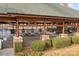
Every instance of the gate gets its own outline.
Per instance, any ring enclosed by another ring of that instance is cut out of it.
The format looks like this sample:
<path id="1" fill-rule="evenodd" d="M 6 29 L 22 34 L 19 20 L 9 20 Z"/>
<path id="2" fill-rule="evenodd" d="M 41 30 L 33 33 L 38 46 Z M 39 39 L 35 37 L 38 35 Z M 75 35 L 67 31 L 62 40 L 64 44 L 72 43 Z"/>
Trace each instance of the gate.
<path id="1" fill-rule="evenodd" d="M 8 37 L 4 37 L 2 40 L 2 49 L 7 48 L 13 48 L 13 37 L 11 35 Z"/>
<path id="2" fill-rule="evenodd" d="M 0 39 L 2 40 L 1 43 L 2 49 L 7 48 L 12 48 L 13 46 L 13 33 L 14 35 L 13 30 L 15 30 L 11 27 L 13 26 L 12 23 L 8 23 L 2 22 L 0 24 Z"/>

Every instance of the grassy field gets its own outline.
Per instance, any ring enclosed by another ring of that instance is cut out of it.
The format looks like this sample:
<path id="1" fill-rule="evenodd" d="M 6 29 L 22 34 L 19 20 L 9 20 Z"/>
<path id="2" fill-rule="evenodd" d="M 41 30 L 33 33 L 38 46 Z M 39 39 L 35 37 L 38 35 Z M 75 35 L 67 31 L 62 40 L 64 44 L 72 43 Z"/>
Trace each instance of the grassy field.
<path id="1" fill-rule="evenodd" d="M 43 56 L 79 56 L 79 44 L 74 45 L 76 44 L 73 44 L 73 45 L 63 48 L 50 48 L 46 50 L 43 52 Z"/>

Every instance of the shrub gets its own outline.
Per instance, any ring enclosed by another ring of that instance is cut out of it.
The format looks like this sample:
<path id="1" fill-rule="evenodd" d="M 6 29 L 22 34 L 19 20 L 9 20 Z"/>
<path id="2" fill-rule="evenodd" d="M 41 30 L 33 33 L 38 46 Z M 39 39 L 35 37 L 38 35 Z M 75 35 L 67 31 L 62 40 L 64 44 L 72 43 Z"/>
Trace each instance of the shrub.
<path id="1" fill-rule="evenodd" d="M 45 41 L 46 47 L 51 47 L 52 45 L 52 40 L 47 40 Z"/>
<path id="2" fill-rule="evenodd" d="M 34 40 L 32 43 L 32 49 L 35 51 L 43 51 L 45 48 L 45 42 L 41 40 Z"/>
<path id="3" fill-rule="evenodd" d="M 77 44 L 79 43 L 79 37 L 75 36 L 73 36 L 72 39 L 72 43 Z"/>
<path id="4" fill-rule="evenodd" d="M 15 52 L 20 52 L 23 48 L 23 46 L 21 42 L 20 43 L 18 42 L 16 43 L 15 44 Z"/>
<path id="5" fill-rule="evenodd" d="M 69 46 L 71 43 L 71 39 L 67 38 L 63 38 L 57 37 L 56 39 L 55 37 L 52 41 L 52 43 L 53 47 L 57 48 Z"/>

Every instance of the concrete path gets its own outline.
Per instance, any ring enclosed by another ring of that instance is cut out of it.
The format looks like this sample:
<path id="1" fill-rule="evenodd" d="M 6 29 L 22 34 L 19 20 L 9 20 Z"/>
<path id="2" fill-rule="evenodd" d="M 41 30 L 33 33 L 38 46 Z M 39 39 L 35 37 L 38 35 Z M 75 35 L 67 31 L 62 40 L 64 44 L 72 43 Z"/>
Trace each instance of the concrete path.
<path id="1" fill-rule="evenodd" d="M 0 50 L 0 56 L 14 56 L 14 49 L 12 48 L 8 48 Z"/>

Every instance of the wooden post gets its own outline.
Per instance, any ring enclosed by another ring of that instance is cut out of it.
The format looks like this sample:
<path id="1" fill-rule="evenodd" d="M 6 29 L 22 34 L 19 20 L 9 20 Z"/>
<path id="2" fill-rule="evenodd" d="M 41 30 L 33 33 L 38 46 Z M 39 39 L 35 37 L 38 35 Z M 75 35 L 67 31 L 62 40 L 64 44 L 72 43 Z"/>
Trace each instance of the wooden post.
<path id="1" fill-rule="evenodd" d="M 2 35 L 3 37 L 3 33 L 4 27 L 2 23 L 2 25 Z"/>
<path id="2" fill-rule="evenodd" d="M 75 34 L 73 34 L 79 37 L 78 27 L 78 23 L 75 24 L 77 25 L 75 25 L 77 29 Z"/>
<path id="3" fill-rule="evenodd" d="M 77 30 L 77 34 L 78 32 L 78 22 L 76 26 Z"/>
<path id="4" fill-rule="evenodd" d="M 47 35 L 45 28 L 46 30 L 45 26 L 46 28 L 46 23 L 44 18 L 44 25 L 43 23 L 44 29 L 44 34 L 41 35 L 41 39 L 44 41 L 45 40 L 49 40 L 50 39 L 49 35 Z"/>
<path id="5" fill-rule="evenodd" d="M 30 33 L 30 21 L 28 21 L 28 33 Z"/>
<path id="6" fill-rule="evenodd" d="M 12 22 L 12 26 L 13 28 L 12 29 L 14 30 L 14 24 Z"/>
<path id="7" fill-rule="evenodd" d="M 28 22 L 24 23 L 26 24 L 25 27 L 27 33 L 28 33 L 27 30 L 28 31 L 27 27 L 28 29 Z"/>
<path id="8" fill-rule="evenodd" d="M 64 27 L 64 23 L 63 21 L 63 27 L 62 32 L 64 35 L 65 25 Z"/>
<path id="9" fill-rule="evenodd" d="M 44 34 L 46 34 L 45 28 L 46 26 L 45 27 L 46 22 L 45 24 L 45 18 L 44 21 Z"/>
<path id="10" fill-rule="evenodd" d="M 16 36 L 19 37 L 19 22 L 17 18 L 16 23 Z"/>
<path id="11" fill-rule="evenodd" d="M 35 22 L 34 21 L 35 30 L 38 30 L 38 24 Z"/>
<path id="12" fill-rule="evenodd" d="M 34 30 L 36 30 L 36 20 L 34 23 Z"/>
<path id="13" fill-rule="evenodd" d="M 25 26 L 24 23 L 23 21 L 23 23 L 23 31 Z"/>
<path id="14" fill-rule="evenodd" d="M 39 26 L 40 26 L 40 35 L 41 33 L 41 22 Z"/>
<path id="15" fill-rule="evenodd" d="M 73 22 L 74 31 L 75 33 L 75 22 Z"/>
<path id="16" fill-rule="evenodd" d="M 21 42 L 22 44 L 23 40 L 22 36 L 19 35 L 19 22 L 17 18 L 16 20 L 16 34 L 13 38 L 15 43 L 16 41 L 16 43 Z"/>
<path id="17" fill-rule="evenodd" d="M 14 24 L 13 22 L 12 25 L 12 31 L 13 33 L 11 34 L 14 34 L 14 29 L 15 31 Z"/>

